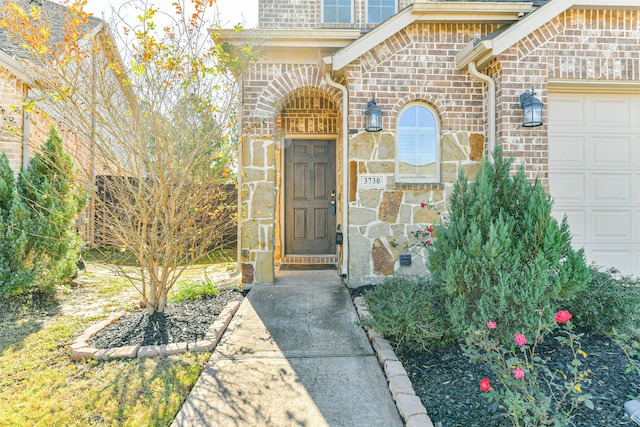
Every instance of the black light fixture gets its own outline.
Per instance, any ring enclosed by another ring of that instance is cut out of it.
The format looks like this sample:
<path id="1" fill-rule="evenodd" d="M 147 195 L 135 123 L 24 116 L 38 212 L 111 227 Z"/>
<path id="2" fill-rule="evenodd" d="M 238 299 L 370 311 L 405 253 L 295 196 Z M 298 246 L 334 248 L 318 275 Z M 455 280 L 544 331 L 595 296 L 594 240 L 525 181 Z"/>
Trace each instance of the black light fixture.
<path id="1" fill-rule="evenodd" d="M 536 94 L 533 85 L 531 89 L 520 95 L 520 104 L 523 110 L 523 127 L 533 127 L 543 125 L 542 114 L 543 103 L 539 99 L 534 96 Z"/>
<path id="2" fill-rule="evenodd" d="M 378 132 L 382 130 L 382 112 L 376 103 L 374 94 L 371 100 L 367 102 L 367 108 L 365 112 L 365 130 L 368 132 Z"/>

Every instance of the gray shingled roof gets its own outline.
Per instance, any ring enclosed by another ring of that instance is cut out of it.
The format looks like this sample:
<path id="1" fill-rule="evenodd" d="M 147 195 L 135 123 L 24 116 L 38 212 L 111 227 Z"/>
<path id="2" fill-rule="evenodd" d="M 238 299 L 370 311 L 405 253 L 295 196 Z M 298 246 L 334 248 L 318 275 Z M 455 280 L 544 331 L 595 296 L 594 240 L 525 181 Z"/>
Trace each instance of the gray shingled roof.
<path id="1" fill-rule="evenodd" d="M 33 5 L 42 7 L 42 17 L 50 23 L 51 38 L 54 45 L 64 42 L 64 24 L 69 13 L 66 7 L 48 0 L 12 0 L 26 9 Z M 22 59 L 30 59 L 29 52 L 25 49 L 21 47 L 17 40 L 10 36 L 6 30 L 0 28 L 0 50 L 15 58 Z M 90 17 L 87 30 L 97 27 L 102 21 L 100 18 Z"/>

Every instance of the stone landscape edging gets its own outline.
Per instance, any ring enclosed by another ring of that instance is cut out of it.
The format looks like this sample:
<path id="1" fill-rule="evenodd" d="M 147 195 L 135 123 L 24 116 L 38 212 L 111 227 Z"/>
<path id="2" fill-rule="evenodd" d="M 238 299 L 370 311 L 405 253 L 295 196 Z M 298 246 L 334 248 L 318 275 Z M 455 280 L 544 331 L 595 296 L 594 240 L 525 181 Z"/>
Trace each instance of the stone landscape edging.
<path id="1" fill-rule="evenodd" d="M 242 301 L 233 301 L 226 305 L 218 317 L 209 327 L 203 339 L 193 342 L 182 342 L 163 345 L 157 345 L 141 346 L 141 345 L 118 347 L 106 349 L 98 349 L 89 344 L 90 338 L 103 329 L 118 321 L 127 312 L 118 312 L 107 319 L 91 326 L 85 330 L 83 334 L 76 338 L 71 345 L 71 360 L 77 360 L 86 359 L 105 360 L 127 358 L 139 358 L 169 355 L 183 353 L 189 351 L 200 352 L 213 351 L 240 305 Z"/>
<path id="2" fill-rule="evenodd" d="M 364 327 L 365 330 L 387 379 L 390 391 L 396 404 L 398 411 L 404 419 L 406 427 L 434 427 L 426 409 L 417 395 L 416 395 L 411 382 L 406 371 L 396 355 L 390 343 L 381 335 L 370 328 Z M 367 317 L 371 316 L 363 297 L 355 297 L 354 303 L 359 318 Z"/>

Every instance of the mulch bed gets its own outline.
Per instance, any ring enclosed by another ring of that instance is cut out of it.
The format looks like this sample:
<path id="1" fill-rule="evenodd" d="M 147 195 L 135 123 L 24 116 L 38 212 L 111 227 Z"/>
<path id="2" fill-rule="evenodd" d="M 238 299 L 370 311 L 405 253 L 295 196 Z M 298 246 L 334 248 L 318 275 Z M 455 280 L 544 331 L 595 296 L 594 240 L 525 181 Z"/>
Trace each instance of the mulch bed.
<path id="1" fill-rule="evenodd" d="M 244 296 L 240 291 L 230 290 L 196 301 L 188 301 L 181 303 L 169 303 L 164 313 L 156 313 L 149 315 L 143 310 L 137 310 L 122 317 L 115 323 L 95 334 L 91 339 L 91 343 L 98 349 L 104 349 L 136 345 L 159 345 L 183 342 L 194 342 L 203 338 L 209 327 L 218 317 L 225 305 L 233 301 L 241 300 Z"/>
<path id="2" fill-rule="evenodd" d="M 481 364 L 470 364 L 457 344 L 420 352 L 398 352 L 397 356 L 401 359 L 413 384 L 415 392 L 421 399 L 433 423 L 438 427 L 508 427 L 512 425 L 496 402 L 490 403 L 479 389 L 479 381 L 485 377 L 491 378 L 492 386 L 498 383 L 488 368 Z M 586 335 L 581 340 L 583 350 L 588 354 L 583 366 L 590 371 L 587 382 L 583 384 L 582 391 L 591 395 L 595 409 L 590 409 L 581 404 L 574 413 L 573 426 L 585 427 L 636 426 L 625 414 L 624 402 L 640 395 L 640 375 L 635 371 L 625 374 L 628 363 L 627 357 L 619 346 L 606 337 Z M 548 337 L 540 348 L 539 356 L 550 358 L 548 363 L 566 370 L 564 366 L 572 360 L 570 353 L 560 351 L 554 339 Z"/>

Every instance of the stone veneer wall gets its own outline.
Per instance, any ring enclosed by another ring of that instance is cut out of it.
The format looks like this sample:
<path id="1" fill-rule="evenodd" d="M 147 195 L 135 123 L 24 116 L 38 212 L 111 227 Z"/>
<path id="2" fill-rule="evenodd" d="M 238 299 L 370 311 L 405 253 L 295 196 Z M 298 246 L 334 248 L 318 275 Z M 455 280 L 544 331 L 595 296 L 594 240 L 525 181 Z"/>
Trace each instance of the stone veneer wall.
<path id="1" fill-rule="evenodd" d="M 258 281 L 266 283 L 273 282 L 274 278 L 273 258 L 274 254 L 274 217 L 276 205 L 275 164 L 275 143 L 273 138 L 253 136 L 249 137 L 244 136 L 243 141 L 243 175 L 242 194 L 243 206 L 241 242 L 242 282 L 250 284 Z"/>
<path id="2" fill-rule="evenodd" d="M 349 219 L 349 286 L 354 287 L 380 282 L 384 277 L 395 274 L 410 275 L 426 274 L 425 251 L 410 250 L 409 245 L 416 242 L 411 233 L 418 229 L 425 228 L 440 220 L 436 211 L 421 205 L 430 201 L 439 204 L 444 210 L 447 196 L 451 191 L 461 167 L 470 179 L 474 178 L 480 170 L 480 162 L 484 152 L 484 138 L 482 134 L 466 132 L 444 132 L 441 138 L 442 149 L 441 184 L 396 184 L 394 179 L 395 155 L 395 137 L 393 132 L 384 131 L 379 134 L 360 133 L 351 137 L 349 151 L 350 160 Z M 386 175 L 386 187 L 377 189 L 358 189 L 358 175 L 364 173 Z M 399 256 L 404 253 L 412 253 L 412 266 L 400 267 Z"/>
<path id="3" fill-rule="evenodd" d="M 548 138 L 548 80 L 578 80 L 602 83 L 611 82 L 640 81 L 640 12 L 625 10 L 602 11 L 568 10 L 541 27 L 506 51 L 490 64 L 489 74 L 496 79 L 498 91 L 497 98 L 498 109 L 497 126 L 498 138 L 507 154 L 515 157 L 515 166 L 524 164 L 527 175 L 531 178 L 538 177 L 546 186 L 548 182 L 549 143 Z M 522 111 L 519 104 L 519 95 L 532 86 L 536 87 L 537 97 L 544 103 L 543 114 L 544 125 L 536 128 L 522 128 Z"/>
<path id="4" fill-rule="evenodd" d="M 282 254 L 278 243 L 280 239 L 276 214 L 279 213 L 280 155 L 286 134 L 324 135 L 336 133 L 341 115 L 341 94 L 325 83 L 318 67 L 309 65 L 257 63 L 245 75 L 243 81 L 243 156 L 242 160 L 243 170 L 242 183 L 243 215 L 241 219 L 241 263 L 243 283 L 271 283 L 274 278 L 274 259 Z M 336 148 L 339 153 L 341 142 L 338 137 Z M 318 113 L 318 109 L 325 109 L 323 114 Z"/>

